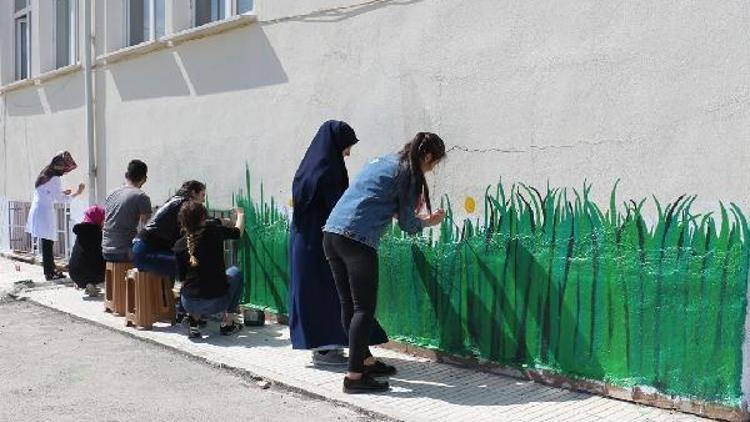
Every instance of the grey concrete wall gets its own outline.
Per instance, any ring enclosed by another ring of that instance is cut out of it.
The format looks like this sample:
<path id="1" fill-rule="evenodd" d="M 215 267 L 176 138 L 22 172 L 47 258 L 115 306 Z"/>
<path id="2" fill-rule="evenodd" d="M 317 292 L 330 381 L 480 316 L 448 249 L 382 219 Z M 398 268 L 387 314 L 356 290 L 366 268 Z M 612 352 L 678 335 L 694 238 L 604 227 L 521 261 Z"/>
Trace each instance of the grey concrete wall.
<path id="1" fill-rule="evenodd" d="M 69 150 L 74 156 L 79 166 L 64 182 L 73 185 L 81 181 L 85 182 L 87 160 L 83 117 L 82 73 L 77 73 L 59 78 L 40 85 L 9 92 L 2 95 L 0 122 L 0 142 L 4 159 L 0 163 L 0 195 L 12 200 L 31 200 L 33 196 L 33 184 L 40 171 L 58 151 Z"/>
<path id="2" fill-rule="evenodd" d="M 332 117 L 349 121 L 362 139 L 348 163 L 353 176 L 370 157 L 397 149 L 419 129 L 438 132 L 454 150 L 433 178 L 434 194 L 446 193 L 459 202 L 468 194 L 480 198 L 486 185 L 499 181 L 580 187 L 585 179 L 595 184 L 594 196 L 603 201 L 619 177 L 621 198 L 655 195 L 666 201 L 684 193 L 700 195 L 695 207 L 714 210 L 719 200 L 739 202 L 748 210 L 750 103 L 749 6 L 743 1 L 710 2 L 586 1 L 559 2 L 411 0 L 365 2 L 331 1 L 260 0 L 258 6 L 260 23 L 97 69 L 97 131 L 104 171 L 101 180 L 109 190 L 120 183 L 126 162 L 137 156 L 152 165 L 147 189 L 158 203 L 187 177 L 207 180 L 211 201 L 218 206 L 229 206 L 231 194 L 241 186 L 245 162 L 280 203 L 287 203 L 293 173 L 319 123 Z M 14 148 L 4 176 L 18 178 L 3 194 L 12 199 L 30 196 L 27 188 L 44 157 L 64 147 L 83 154 L 81 98 L 72 86 L 81 86 L 77 76 L 44 84 L 39 88 L 69 106 L 58 110 L 38 104 L 39 90 L 34 87 L 7 94 L 6 142 Z"/>

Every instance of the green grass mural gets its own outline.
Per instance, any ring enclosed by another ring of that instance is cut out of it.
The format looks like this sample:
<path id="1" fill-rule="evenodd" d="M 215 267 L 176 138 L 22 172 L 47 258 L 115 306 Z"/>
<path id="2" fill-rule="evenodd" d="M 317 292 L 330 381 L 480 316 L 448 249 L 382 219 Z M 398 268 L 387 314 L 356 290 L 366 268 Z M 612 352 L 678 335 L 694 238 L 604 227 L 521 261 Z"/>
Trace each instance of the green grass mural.
<path id="1" fill-rule="evenodd" d="M 407 237 L 395 227 L 384 238 L 380 248 L 381 265 L 378 318 L 393 339 L 464 356 L 472 356 L 506 365 L 548 369 L 570 376 L 606 381 L 622 386 L 649 385 L 662 392 L 734 406 L 739 405 L 746 294 L 750 253 L 750 230 L 745 216 L 737 205 L 721 206 L 719 215 L 691 213 L 694 197 L 684 196 L 664 205 L 653 197 L 657 220 L 649 226 L 642 215 L 646 200 L 625 202 L 618 207 L 615 184 L 607 209 L 602 209 L 590 199 L 591 186 L 584 184 L 582 191 L 547 188 L 545 192 L 520 184 L 507 189 L 500 185 L 486 191 L 482 219 L 455 221 L 448 198 L 443 200 L 449 216 L 440 228 L 417 238 Z M 246 173 L 246 187 L 237 197 L 237 203 L 246 210 L 247 234 L 240 244 L 240 261 L 247 280 L 245 302 L 283 314 L 287 312 L 289 223 L 272 199 L 265 198 L 261 184 L 259 201 L 250 196 L 250 174 Z"/>

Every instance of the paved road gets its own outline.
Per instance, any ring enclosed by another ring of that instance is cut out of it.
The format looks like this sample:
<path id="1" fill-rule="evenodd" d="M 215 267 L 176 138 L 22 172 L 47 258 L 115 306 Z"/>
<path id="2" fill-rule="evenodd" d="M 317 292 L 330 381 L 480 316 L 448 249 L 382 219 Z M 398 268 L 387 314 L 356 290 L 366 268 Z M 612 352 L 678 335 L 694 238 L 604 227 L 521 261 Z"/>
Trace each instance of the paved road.
<path id="1" fill-rule="evenodd" d="M 253 380 L 243 378 L 160 347 L 94 325 L 81 322 L 63 314 L 26 302 L 0 301 L 0 421 L 201 421 L 362 421 L 371 419 L 348 409 L 272 388 L 263 390 Z"/>

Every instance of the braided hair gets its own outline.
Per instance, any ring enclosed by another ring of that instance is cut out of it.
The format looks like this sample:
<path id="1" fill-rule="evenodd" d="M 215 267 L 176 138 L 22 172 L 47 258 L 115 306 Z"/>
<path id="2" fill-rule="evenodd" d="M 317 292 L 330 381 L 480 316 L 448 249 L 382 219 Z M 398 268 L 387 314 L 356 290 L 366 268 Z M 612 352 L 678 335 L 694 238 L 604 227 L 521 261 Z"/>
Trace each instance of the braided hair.
<path id="1" fill-rule="evenodd" d="M 434 162 L 442 160 L 446 154 L 444 142 L 438 135 L 428 132 L 419 132 L 412 140 L 403 147 L 399 154 L 400 158 L 400 171 L 407 171 L 411 180 L 411 184 L 405 185 L 404 198 L 409 194 L 409 189 L 413 186 L 418 196 L 423 195 L 429 212 L 432 212 L 429 190 L 421 165 L 423 159 L 429 154 Z"/>
<path id="2" fill-rule="evenodd" d="M 193 268 L 199 265 L 196 253 L 197 244 L 205 228 L 205 221 L 207 217 L 207 211 L 204 205 L 197 201 L 189 200 L 183 203 L 178 214 L 178 219 L 186 238 L 189 257 L 189 263 Z"/>

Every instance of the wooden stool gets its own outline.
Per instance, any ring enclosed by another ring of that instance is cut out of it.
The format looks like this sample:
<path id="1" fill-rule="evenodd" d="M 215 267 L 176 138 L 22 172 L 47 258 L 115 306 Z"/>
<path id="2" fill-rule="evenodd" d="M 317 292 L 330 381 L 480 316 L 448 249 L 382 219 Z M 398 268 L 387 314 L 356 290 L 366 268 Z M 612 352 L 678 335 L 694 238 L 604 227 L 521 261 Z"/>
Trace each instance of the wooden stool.
<path id="1" fill-rule="evenodd" d="M 138 328 L 151 329 L 155 321 L 169 321 L 173 326 L 176 322 L 175 303 L 172 293 L 173 280 L 154 273 L 132 269 L 127 272 L 126 283 L 126 326 L 134 326 Z"/>
<path id="2" fill-rule="evenodd" d="M 105 294 L 104 303 L 106 312 L 111 312 L 119 316 L 125 316 L 126 304 L 126 272 L 134 267 L 131 262 L 106 262 L 105 273 Z"/>
<path id="3" fill-rule="evenodd" d="M 162 277 L 155 283 L 149 283 L 149 285 L 152 289 L 150 295 L 153 299 L 152 306 L 155 316 L 155 320 L 160 321 L 167 321 L 172 325 L 176 325 L 176 304 L 173 292 L 173 288 L 174 280 L 167 277 Z"/>

